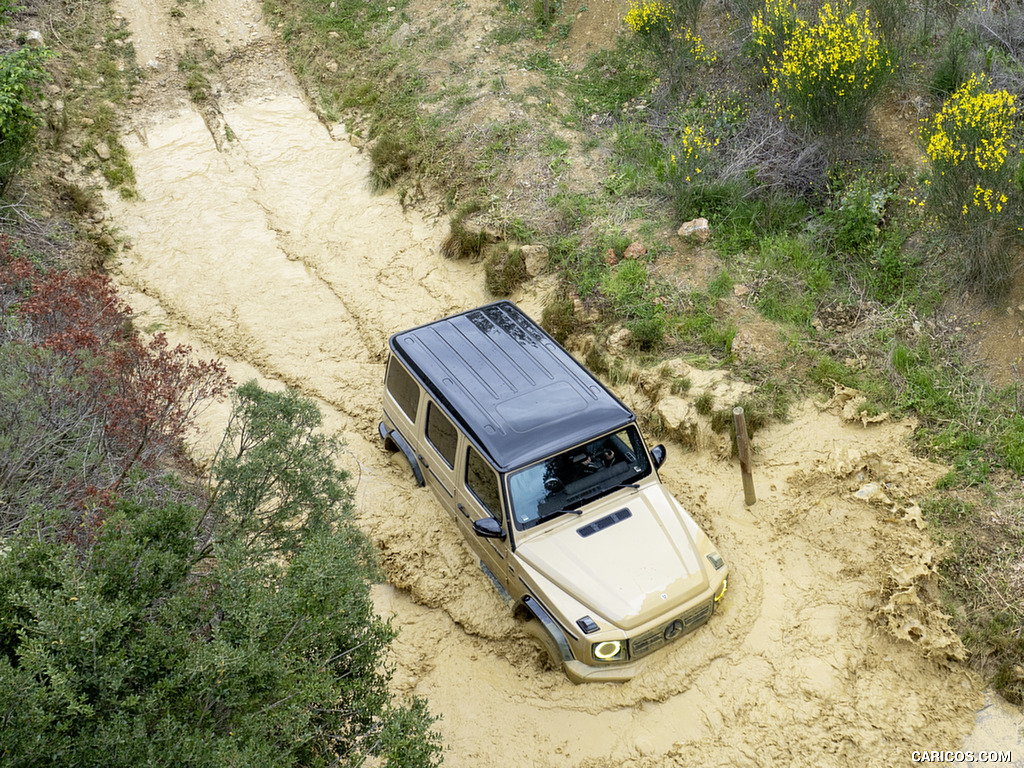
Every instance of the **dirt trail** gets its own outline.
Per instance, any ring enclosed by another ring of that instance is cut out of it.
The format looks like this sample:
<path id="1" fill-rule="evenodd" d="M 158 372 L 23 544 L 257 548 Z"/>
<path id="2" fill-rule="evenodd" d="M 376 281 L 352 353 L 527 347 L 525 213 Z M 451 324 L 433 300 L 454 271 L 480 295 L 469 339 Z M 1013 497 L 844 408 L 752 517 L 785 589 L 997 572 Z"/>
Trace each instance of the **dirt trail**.
<path id="1" fill-rule="evenodd" d="M 733 572 L 723 609 L 707 626 L 651 659 L 639 677 L 624 685 L 571 686 L 561 674 L 544 669 L 537 651 L 516 626 L 428 491 L 415 488 L 401 460 L 380 450 L 376 433 L 386 338 L 396 330 L 488 301 L 477 267 L 444 261 L 437 253 L 443 224 L 366 190 L 368 162 L 344 137 L 343 128 L 328 129 L 313 116 L 251 2 L 226 0 L 188 7 L 188 25 L 219 45 L 225 60 L 214 119 L 196 111 L 174 81 L 173 62 L 188 39 L 168 13 L 174 0 L 121 0 L 142 60 L 156 63 L 126 139 L 141 200 L 107 199 L 111 214 L 133 246 L 122 254 L 118 279 L 126 297 L 146 323 L 225 361 L 237 381 L 257 376 L 272 386 L 293 385 L 322 402 L 331 428 L 343 431 L 349 445 L 344 460 L 356 479 L 361 525 L 379 545 L 390 584 L 376 588 L 375 601 L 402 631 L 394 647 L 396 690 L 428 697 L 448 747 L 446 766 L 625 766 L 906 765 L 913 749 L 957 749 L 970 729 L 981 700 L 977 682 L 955 659 L 963 652 L 935 605 L 935 553 L 913 499 L 931 486 L 941 469 L 910 456 L 904 440 L 912 425 L 845 421 L 838 407 L 801 406 L 791 422 L 759 434 L 755 469 L 758 504 L 746 509 L 735 466 L 711 453 L 692 454 L 672 445 L 664 479 L 718 544 Z M 223 408 L 210 416 L 209 431 L 196 445 L 199 453 L 211 451 L 225 414 Z"/>

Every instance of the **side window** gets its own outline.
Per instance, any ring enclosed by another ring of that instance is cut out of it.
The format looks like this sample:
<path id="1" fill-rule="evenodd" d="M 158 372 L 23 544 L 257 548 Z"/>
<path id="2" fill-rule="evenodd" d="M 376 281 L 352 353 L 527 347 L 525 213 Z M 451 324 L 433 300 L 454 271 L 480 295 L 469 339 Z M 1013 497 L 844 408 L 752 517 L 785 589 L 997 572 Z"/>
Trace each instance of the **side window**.
<path id="1" fill-rule="evenodd" d="M 438 451 L 450 467 L 454 467 L 458 435 L 454 426 L 444 413 L 431 401 L 428 406 L 426 429 L 426 435 L 429 441 Z"/>
<path id="2" fill-rule="evenodd" d="M 466 485 L 481 504 L 494 518 L 501 520 L 498 478 L 495 472 L 472 446 L 468 450 L 466 473 Z"/>
<path id="3" fill-rule="evenodd" d="M 386 382 L 387 389 L 401 409 L 412 422 L 416 420 L 420 391 L 419 385 L 402 365 L 392 358 L 389 363 L 387 371 Z"/>

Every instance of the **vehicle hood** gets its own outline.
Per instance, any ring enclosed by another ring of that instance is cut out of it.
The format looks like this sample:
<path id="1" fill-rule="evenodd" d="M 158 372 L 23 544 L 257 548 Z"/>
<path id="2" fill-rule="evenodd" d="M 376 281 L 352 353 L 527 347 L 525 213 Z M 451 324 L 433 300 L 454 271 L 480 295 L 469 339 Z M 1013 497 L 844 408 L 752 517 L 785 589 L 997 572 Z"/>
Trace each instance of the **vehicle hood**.
<path id="1" fill-rule="evenodd" d="M 558 524 L 520 544 L 515 552 L 521 562 L 595 613 L 624 630 L 628 630 L 675 609 L 710 588 L 696 537 L 702 535 L 682 507 L 658 484 L 637 492 L 620 492 L 588 509 L 582 517 L 558 520 Z M 586 536 L 580 534 L 588 525 L 628 508 L 630 515 Z"/>

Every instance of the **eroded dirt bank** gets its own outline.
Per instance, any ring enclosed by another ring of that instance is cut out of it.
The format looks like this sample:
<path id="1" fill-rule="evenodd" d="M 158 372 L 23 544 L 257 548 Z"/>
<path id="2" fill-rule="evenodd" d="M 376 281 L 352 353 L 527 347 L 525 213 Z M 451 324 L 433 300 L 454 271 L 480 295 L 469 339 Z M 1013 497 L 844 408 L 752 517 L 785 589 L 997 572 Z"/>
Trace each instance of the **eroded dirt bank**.
<path id="1" fill-rule="evenodd" d="M 333 133 L 312 115 L 251 2 L 222 0 L 188 13 L 231 56 L 226 56 L 216 112 L 200 114 L 163 76 L 182 38 L 167 27 L 169 5 L 125 1 L 123 11 L 143 60 L 159 62 L 126 141 L 138 179 L 139 201 L 108 200 L 112 215 L 133 247 L 122 254 L 118 275 L 125 296 L 143 318 L 208 355 L 222 356 L 238 381 L 256 375 L 273 385 L 293 385 L 322 402 L 330 425 L 347 436 L 346 464 L 356 480 L 362 526 L 378 544 L 390 584 L 376 588 L 377 604 L 402 630 L 394 649 L 397 690 L 427 696 L 449 748 L 447 766 L 528 765 L 532 766 L 809 765 L 909 765 L 911 749 L 958 749 L 981 702 L 977 682 L 955 659 L 963 652 L 935 606 L 935 552 L 914 502 L 942 470 L 910 455 L 905 443 L 910 424 L 846 422 L 839 407 L 800 406 L 791 422 L 759 434 L 756 468 L 757 505 L 745 508 L 736 466 L 713 452 L 689 453 L 672 444 L 663 478 L 718 544 L 733 571 L 724 607 L 707 626 L 650 660 L 640 677 L 624 685 L 571 686 L 561 674 L 545 669 L 427 490 L 415 489 L 406 465 L 380 449 L 376 432 L 386 339 L 394 331 L 488 301 L 476 267 L 444 261 L 437 252 L 444 224 L 366 190 L 367 161 L 336 128 Z M 210 451 L 225 412 L 213 412 L 198 451 Z"/>

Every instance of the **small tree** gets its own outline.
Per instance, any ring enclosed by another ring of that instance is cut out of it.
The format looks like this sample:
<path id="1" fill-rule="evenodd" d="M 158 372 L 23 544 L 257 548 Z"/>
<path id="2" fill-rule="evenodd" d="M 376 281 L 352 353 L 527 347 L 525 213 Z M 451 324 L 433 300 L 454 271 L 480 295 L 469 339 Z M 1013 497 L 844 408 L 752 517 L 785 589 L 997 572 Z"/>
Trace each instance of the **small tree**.
<path id="1" fill-rule="evenodd" d="M 438 764 L 440 749 L 423 701 L 400 703 L 390 697 L 384 653 L 395 632 L 374 613 L 368 586 L 367 543 L 349 521 L 351 490 L 332 460 L 333 441 L 313 433 L 320 416 L 311 402 L 293 393 L 267 393 L 248 383 L 236 401 L 230 452 L 220 457 L 218 504 L 225 518 L 206 547 L 196 536 L 205 526 L 204 513 L 186 504 L 119 500 L 109 512 L 86 547 L 30 534 L 24 529 L 0 548 L 0 763 L 13 768 L 60 766 L 247 766 L 251 768 L 385 765 L 394 768 L 426 768 Z"/>

